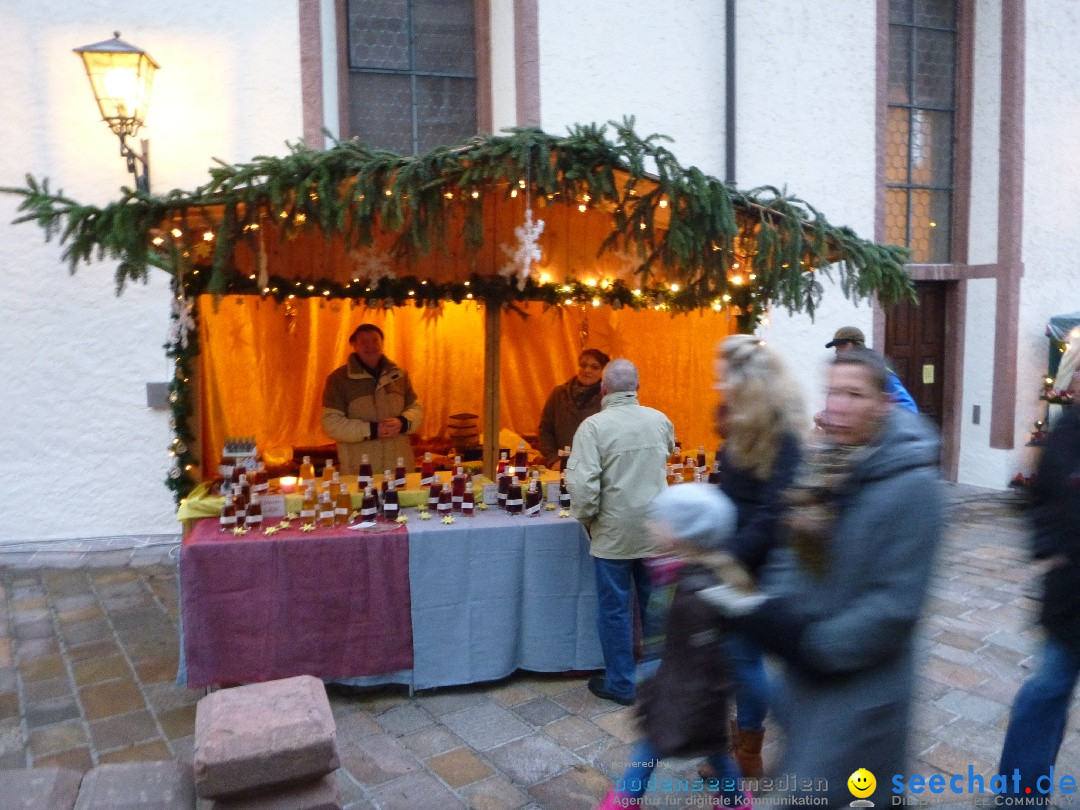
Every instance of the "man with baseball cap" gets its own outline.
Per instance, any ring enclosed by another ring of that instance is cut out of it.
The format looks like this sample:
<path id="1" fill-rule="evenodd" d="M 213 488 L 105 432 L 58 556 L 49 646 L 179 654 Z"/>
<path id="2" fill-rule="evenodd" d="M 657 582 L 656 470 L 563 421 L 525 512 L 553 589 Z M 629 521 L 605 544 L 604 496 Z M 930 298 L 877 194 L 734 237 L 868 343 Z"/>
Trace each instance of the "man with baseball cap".
<path id="1" fill-rule="evenodd" d="M 835 348 L 835 354 L 839 355 L 855 346 L 866 347 L 865 334 L 859 328 L 852 326 L 843 326 L 836 331 L 831 341 L 825 344 L 825 348 Z M 887 377 L 885 391 L 897 405 L 918 414 L 918 407 L 909 393 L 903 385 L 894 371 L 890 368 Z"/>

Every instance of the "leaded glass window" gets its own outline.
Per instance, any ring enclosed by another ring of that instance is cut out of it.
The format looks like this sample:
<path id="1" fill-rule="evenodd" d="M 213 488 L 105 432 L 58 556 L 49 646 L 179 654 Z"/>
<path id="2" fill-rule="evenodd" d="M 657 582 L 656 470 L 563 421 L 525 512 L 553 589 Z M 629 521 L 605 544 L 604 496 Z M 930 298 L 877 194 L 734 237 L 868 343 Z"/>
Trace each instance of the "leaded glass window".
<path id="1" fill-rule="evenodd" d="M 886 142 L 886 242 L 910 246 L 914 263 L 949 263 L 950 259 L 956 59 L 956 0 L 890 0 Z"/>
<path id="2" fill-rule="evenodd" d="M 473 0 L 349 0 L 348 5 L 348 99 L 349 133 L 371 145 L 405 154 L 416 154 L 444 144 L 455 143 L 477 132 L 475 46 Z"/>

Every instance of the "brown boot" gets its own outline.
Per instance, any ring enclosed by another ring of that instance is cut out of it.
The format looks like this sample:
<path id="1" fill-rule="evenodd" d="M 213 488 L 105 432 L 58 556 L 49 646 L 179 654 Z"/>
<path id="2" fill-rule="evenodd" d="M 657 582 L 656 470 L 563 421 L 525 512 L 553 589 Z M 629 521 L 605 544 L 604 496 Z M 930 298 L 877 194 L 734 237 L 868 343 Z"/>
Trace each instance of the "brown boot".
<path id="1" fill-rule="evenodd" d="M 743 777 L 753 779 L 761 778 L 763 773 L 763 766 L 761 754 L 764 733 L 764 729 L 744 729 L 737 726 L 736 722 L 732 721 L 731 725 L 732 739 L 732 752 Z"/>

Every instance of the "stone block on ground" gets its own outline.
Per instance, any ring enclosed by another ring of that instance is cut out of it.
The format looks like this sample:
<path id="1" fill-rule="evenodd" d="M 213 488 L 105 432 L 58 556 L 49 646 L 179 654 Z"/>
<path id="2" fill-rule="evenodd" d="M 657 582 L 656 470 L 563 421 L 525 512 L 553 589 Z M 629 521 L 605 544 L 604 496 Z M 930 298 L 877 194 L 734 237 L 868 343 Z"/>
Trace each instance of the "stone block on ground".
<path id="1" fill-rule="evenodd" d="M 36 769 L 0 770 L 0 808 L 7 810 L 69 810 L 74 807 L 83 775 L 81 772 L 67 768 L 41 768 Z"/>
<path id="2" fill-rule="evenodd" d="M 327 775 L 317 780 L 283 787 L 267 792 L 246 795 L 241 797 L 210 799 L 200 799 L 196 810 L 342 810 L 343 806 L 333 775 Z"/>
<path id="3" fill-rule="evenodd" d="M 203 798 L 221 798 L 291 783 L 315 779 L 336 770 L 340 764 L 336 743 L 336 727 L 323 683 L 315 677 L 305 675 L 265 683 L 253 684 L 217 691 L 199 700 L 196 711 L 194 754 L 194 775 L 197 794 Z"/>
<path id="4" fill-rule="evenodd" d="M 190 766 L 173 761 L 157 761 L 102 764 L 92 769 L 84 776 L 74 810 L 136 810 L 192 810 L 195 805 L 194 784 Z"/>

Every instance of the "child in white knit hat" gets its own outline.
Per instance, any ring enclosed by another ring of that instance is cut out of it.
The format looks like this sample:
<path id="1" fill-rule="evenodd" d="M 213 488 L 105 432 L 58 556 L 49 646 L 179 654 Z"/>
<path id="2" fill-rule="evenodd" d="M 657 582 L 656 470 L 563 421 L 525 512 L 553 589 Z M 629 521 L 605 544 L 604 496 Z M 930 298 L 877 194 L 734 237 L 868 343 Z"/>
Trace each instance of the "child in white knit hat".
<path id="1" fill-rule="evenodd" d="M 633 806 L 653 783 L 649 777 L 659 758 L 707 756 L 716 773 L 716 779 L 689 781 L 689 790 L 717 794 L 719 806 L 749 809 L 750 794 L 739 789 L 740 774 L 730 756 L 727 717 L 733 690 L 732 676 L 725 656 L 722 620 L 713 607 L 696 595 L 699 590 L 725 583 L 742 592 L 750 587 L 749 575 L 721 548 L 736 526 L 736 506 L 714 486 L 702 484 L 680 484 L 663 491 L 650 503 L 648 525 L 656 552 L 675 555 L 681 559 L 676 592 L 669 611 L 660 664 L 655 676 L 638 686 L 637 712 L 644 737 L 633 747 L 626 771 L 596 810 Z"/>

